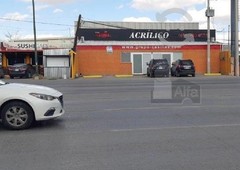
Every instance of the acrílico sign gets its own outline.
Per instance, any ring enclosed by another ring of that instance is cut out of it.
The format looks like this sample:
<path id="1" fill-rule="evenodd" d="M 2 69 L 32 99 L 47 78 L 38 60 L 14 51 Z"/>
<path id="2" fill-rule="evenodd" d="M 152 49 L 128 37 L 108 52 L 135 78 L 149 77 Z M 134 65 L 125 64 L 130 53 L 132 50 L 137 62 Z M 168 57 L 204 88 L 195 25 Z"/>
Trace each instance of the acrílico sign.
<path id="1" fill-rule="evenodd" d="M 78 31 L 78 35 L 79 39 L 84 38 L 84 40 L 106 41 L 171 41 L 169 42 L 178 41 L 187 41 L 206 42 L 207 40 L 207 30 L 149 30 L 137 29 L 139 30 L 131 29 L 79 29 Z M 211 30 L 210 33 L 211 40 L 215 40 L 215 30 Z"/>

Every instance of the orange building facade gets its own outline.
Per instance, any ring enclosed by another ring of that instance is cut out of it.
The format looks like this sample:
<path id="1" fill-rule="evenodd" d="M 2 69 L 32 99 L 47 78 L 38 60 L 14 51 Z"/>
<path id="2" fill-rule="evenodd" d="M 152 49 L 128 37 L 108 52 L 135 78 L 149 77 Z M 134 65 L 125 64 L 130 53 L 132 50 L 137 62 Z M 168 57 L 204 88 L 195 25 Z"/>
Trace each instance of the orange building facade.
<path id="1" fill-rule="evenodd" d="M 139 30 L 116 30 L 102 29 L 98 30 L 94 29 L 86 29 L 78 36 L 80 37 L 76 49 L 76 55 L 75 60 L 77 69 L 76 70 L 79 75 L 87 76 L 90 75 L 144 75 L 147 71 L 147 67 L 146 63 L 152 59 L 165 58 L 171 63 L 178 59 L 192 59 L 195 65 L 197 74 L 203 74 L 207 72 L 207 47 L 206 36 L 207 38 L 206 30 L 174 30 L 173 32 L 169 32 L 166 30 L 155 30 L 151 32 L 148 30 Z M 220 73 L 220 53 L 222 50 L 222 45 L 219 43 L 215 43 L 211 42 L 211 73 Z M 210 38 L 215 38 L 215 32 L 213 31 Z M 134 33 L 134 40 L 130 39 Z M 132 34 L 131 31 L 137 31 Z M 162 36 L 166 33 L 165 37 Z M 188 35 L 187 39 L 185 35 Z M 123 33 L 119 32 L 123 31 Z"/>

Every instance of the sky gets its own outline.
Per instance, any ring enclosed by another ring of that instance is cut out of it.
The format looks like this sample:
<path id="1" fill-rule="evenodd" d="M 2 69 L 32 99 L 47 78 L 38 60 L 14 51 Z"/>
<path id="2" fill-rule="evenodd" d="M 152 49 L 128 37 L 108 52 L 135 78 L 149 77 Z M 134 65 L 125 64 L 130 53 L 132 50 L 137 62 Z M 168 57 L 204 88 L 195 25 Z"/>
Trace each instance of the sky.
<path id="1" fill-rule="evenodd" d="M 145 22 L 199 22 L 200 29 L 207 29 L 207 19 L 205 16 L 205 12 L 207 5 L 207 0 L 35 0 L 35 13 L 37 38 L 56 37 L 74 37 L 74 21 L 78 20 L 79 15 L 81 15 L 83 20 L 94 21 L 110 21 Z M 12 39 L 22 39 L 33 38 L 33 15 L 32 0 L 2 0 L 0 8 L 0 41 L 6 41 Z M 230 22 L 230 0 L 210 0 L 210 7 L 215 10 L 215 16 L 211 20 L 211 28 L 216 29 L 217 35 L 217 39 L 220 41 L 228 41 L 228 33 Z"/>

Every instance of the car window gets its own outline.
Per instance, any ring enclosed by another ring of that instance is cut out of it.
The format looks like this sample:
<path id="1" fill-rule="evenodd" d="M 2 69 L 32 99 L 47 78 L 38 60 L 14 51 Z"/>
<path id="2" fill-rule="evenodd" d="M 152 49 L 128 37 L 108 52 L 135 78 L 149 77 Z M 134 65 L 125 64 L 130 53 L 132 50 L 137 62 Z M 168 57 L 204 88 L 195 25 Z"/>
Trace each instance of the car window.
<path id="1" fill-rule="evenodd" d="M 154 60 L 154 64 L 164 64 L 162 65 L 168 64 L 168 61 L 166 60 Z"/>
<path id="2" fill-rule="evenodd" d="M 193 62 L 190 60 L 183 60 L 182 59 L 181 64 L 186 65 L 193 65 Z"/>
<path id="3" fill-rule="evenodd" d="M 15 64 L 12 66 L 19 67 L 23 67 L 28 66 L 26 64 L 18 63 L 16 64 Z"/>

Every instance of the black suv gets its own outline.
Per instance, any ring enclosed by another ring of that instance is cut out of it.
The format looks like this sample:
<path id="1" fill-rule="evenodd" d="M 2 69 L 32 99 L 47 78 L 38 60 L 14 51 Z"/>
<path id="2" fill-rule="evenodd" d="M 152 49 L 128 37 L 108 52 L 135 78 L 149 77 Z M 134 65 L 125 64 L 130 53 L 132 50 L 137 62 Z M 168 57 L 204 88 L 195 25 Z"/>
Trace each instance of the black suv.
<path id="1" fill-rule="evenodd" d="M 175 76 L 179 77 L 181 76 L 185 76 L 192 75 L 190 76 L 195 77 L 195 67 L 193 61 L 189 59 L 185 60 L 180 60 L 180 59 L 172 63 L 171 72 L 171 76 Z"/>
<path id="2" fill-rule="evenodd" d="M 153 59 L 148 63 L 146 64 L 148 65 L 147 72 L 147 76 L 154 77 L 160 75 L 158 76 L 169 77 L 169 64 L 167 60 L 168 59 Z"/>

